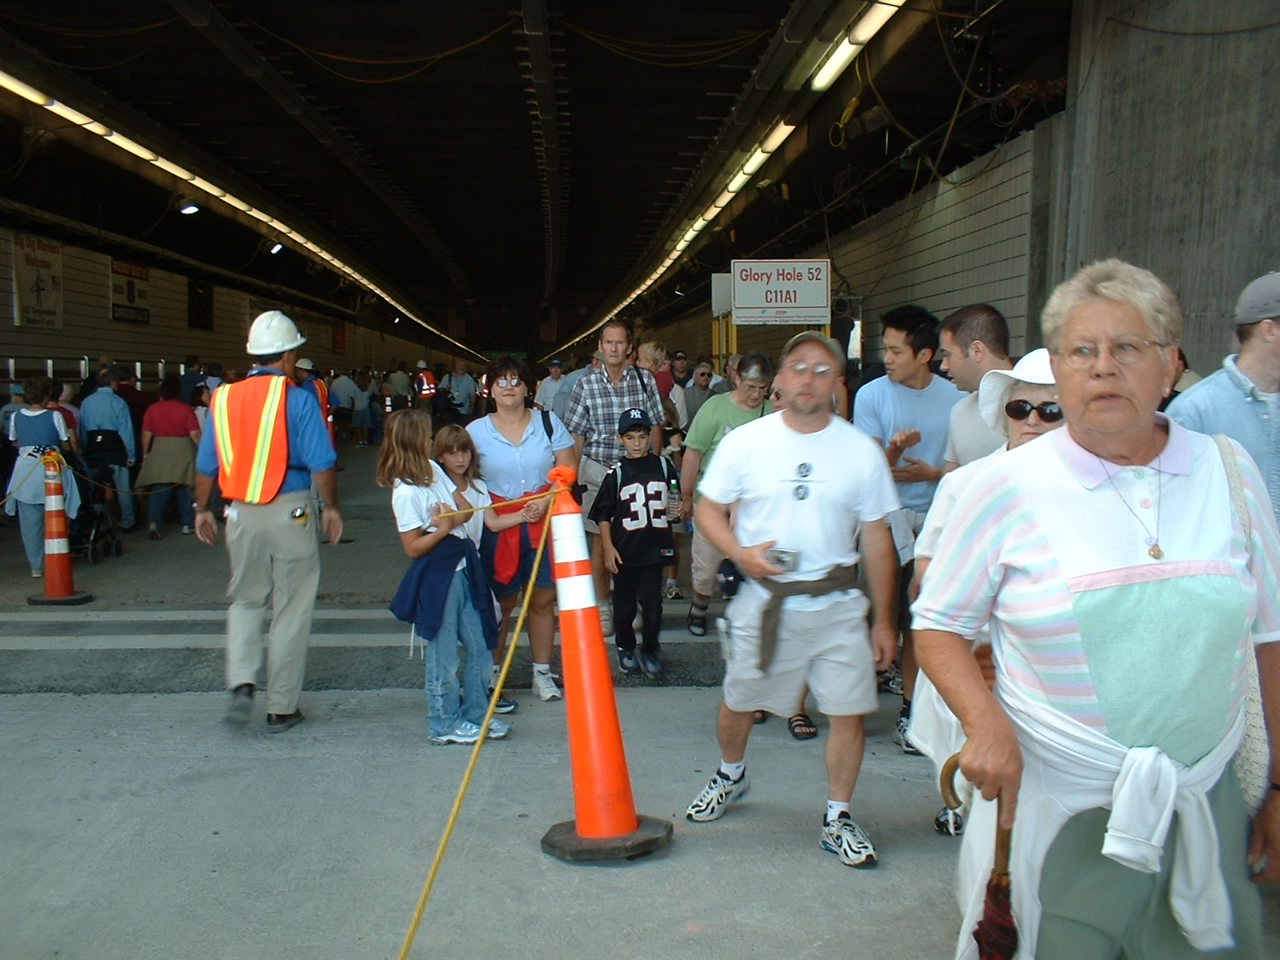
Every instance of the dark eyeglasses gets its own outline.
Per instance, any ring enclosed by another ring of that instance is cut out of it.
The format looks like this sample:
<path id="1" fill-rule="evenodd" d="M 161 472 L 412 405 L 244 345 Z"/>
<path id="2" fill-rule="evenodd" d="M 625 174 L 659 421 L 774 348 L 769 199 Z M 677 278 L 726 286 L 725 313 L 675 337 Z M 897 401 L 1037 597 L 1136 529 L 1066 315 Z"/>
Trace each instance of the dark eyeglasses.
<path id="1" fill-rule="evenodd" d="M 1019 399 L 1008 402 L 1005 406 L 1005 412 L 1010 418 L 1020 421 L 1027 419 L 1034 410 L 1041 421 L 1047 423 L 1057 422 L 1063 418 L 1063 410 L 1057 402 L 1047 401 L 1034 405 L 1028 401 Z"/>

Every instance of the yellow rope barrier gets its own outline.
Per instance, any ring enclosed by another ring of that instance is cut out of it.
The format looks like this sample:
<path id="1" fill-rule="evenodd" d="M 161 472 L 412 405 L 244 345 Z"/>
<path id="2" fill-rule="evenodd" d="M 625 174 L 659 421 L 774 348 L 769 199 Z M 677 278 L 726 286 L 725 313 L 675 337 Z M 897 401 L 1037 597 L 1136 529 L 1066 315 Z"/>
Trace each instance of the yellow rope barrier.
<path id="1" fill-rule="evenodd" d="M 483 746 L 486 741 L 489 723 L 494 714 L 497 701 L 503 691 L 520 633 L 526 618 L 550 527 L 550 517 L 543 527 L 530 577 L 520 610 L 486 714 L 480 726 L 480 739 L 476 742 L 455 799 L 401 949 L 397 960 L 406 960 L 411 949 L 437 875 Z M 533 496 L 549 496 L 559 492 L 560 488 L 553 489 Z"/>
<path id="2" fill-rule="evenodd" d="M 436 519 L 456 516 L 469 515 L 482 510 L 491 510 L 501 506 L 505 506 L 522 503 L 538 499 L 548 498 L 554 495 L 558 490 L 552 489 L 509 500 L 505 500 L 500 503 L 486 506 L 474 507 L 447 512 L 436 515 Z"/>

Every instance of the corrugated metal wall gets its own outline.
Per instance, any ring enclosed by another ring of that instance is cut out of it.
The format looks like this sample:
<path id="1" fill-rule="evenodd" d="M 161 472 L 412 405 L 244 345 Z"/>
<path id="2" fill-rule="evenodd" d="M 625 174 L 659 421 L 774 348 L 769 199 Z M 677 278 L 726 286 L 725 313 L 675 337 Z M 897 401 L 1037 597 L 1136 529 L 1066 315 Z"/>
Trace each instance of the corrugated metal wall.
<path id="1" fill-rule="evenodd" d="M 1009 321 L 1014 354 L 1023 352 L 1026 328 L 1033 131 L 952 173 L 832 240 L 836 285 L 842 273 L 851 291 L 863 297 L 863 318 L 868 321 L 867 356 L 874 359 L 879 349 L 879 316 L 892 307 L 908 303 L 923 305 L 941 319 L 963 305 L 984 301 L 997 306 Z M 710 344 L 710 309 L 704 308 L 687 314 L 658 332 L 669 348 L 695 352 L 688 344 Z M 798 327 L 739 327 L 739 352 L 759 350 L 774 356 Z M 805 257 L 827 257 L 826 245 L 807 251 Z"/>
<path id="2" fill-rule="evenodd" d="M 72 246 L 63 246 L 64 322 L 60 330 L 13 325 L 12 230 L 0 230 L 0 359 L 19 356 L 19 373 L 43 372 L 43 358 L 62 359 L 55 372 L 66 379 L 78 371 L 73 358 L 108 355 L 120 363 L 144 362 L 144 377 L 155 377 L 155 360 L 177 365 L 192 353 L 207 361 L 219 360 L 227 369 L 247 369 L 244 347 L 253 312 L 249 293 L 215 285 L 213 330 L 192 329 L 188 325 L 188 277 L 152 268 L 149 280 L 150 324 L 146 326 L 111 320 L 111 256 Z M 309 341 L 302 351 L 322 367 L 348 368 L 367 367 L 384 368 L 394 359 L 449 363 L 448 355 L 399 338 L 383 335 L 349 322 L 345 324 L 346 353 L 334 353 L 334 320 L 306 310 L 285 307 Z"/>
<path id="3" fill-rule="evenodd" d="M 1009 322 L 1013 353 L 1021 353 L 1026 326 L 1026 312 L 1032 142 L 1034 134 L 1028 132 L 992 155 L 984 156 L 873 217 L 833 243 L 835 281 L 843 273 L 852 292 L 862 296 L 868 356 L 879 354 L 879 317 L 890 308 L 909 303 L 921 305 L 941 319 L 963 305 L 986 301 L 997 307 Z"/>

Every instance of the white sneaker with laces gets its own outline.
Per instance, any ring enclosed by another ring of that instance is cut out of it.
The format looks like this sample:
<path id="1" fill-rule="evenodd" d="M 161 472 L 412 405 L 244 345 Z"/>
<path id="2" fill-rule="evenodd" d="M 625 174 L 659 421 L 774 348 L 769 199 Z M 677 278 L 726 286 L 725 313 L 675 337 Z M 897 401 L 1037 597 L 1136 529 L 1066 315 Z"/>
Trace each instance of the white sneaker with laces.
<path id="1" fill-rule="evenodd" d="M 897 721 L 895 727 L 894 742 L 900 744 L 905 755 L 922 756 L 921 751 L 914 746 L 910 739 L 910 717 L 900 716 Z"/>
<path id="2" fill-rule="evenodd" d="M 481 729 L 478 725 L 466 720 L 460 720 L 453 730 L 439 736 L 433 736 L 429 737 L 430 742 L 437 745 L 450 744 L 458 744 L 469 745 L 474 744 L 480 739 Z"/>
<path id="3" fill-rule="evenodd" d="M 853 821 L 848 813 L 842 812 L 836 820 L 823 823 L 820 845 L 822 849 L 837 855 L 842 863 L 848 866 L 861 868 L 874 867 L 877 861 L 875 849 L 866 833 Z"/>
<path id="4" fill-rule="evenodd" d="M 494 740 L 502 739 L 506 737 L 510 730 L 510 724 L 495 717 L 489 720 L 487 739 Z"/>
<path id="5" fill-rule="evenodd" d="M 532 678 L 532 690 L 544 701 L 558 700 L 562 698 L 562 694 L 554 679 L 553 675 L 548 672 L 534 670 Z"/>
<path id="6" fill-rule="evenodd" d="M 735 781 L 727 779 L 718 772 L 689 806 L 686 812 L 687 819 L 697 822 L 707 822 L 717 819 L 723 815 L 729 805 L 741 801 L 748 795 L 750 786 L 745 770 L 742 777 Z"/>
<path id="7" fill-rule="evenodd" d="M 614 636 L 615 630 L 611 606 L 602 606 L 598 607 L 600 617 L 603 637 L 607 637 Z"/>

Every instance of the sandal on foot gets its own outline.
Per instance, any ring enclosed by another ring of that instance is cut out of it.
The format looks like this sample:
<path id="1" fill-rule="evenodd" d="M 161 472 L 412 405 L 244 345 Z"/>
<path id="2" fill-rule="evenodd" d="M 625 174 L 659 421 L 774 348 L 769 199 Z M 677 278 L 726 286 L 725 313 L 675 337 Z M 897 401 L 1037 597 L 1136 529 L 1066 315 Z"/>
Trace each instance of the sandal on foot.
<path id="1" fill-rule="evenodd" d="M 755 710 L 753 713 L 753 724 L 757 725 L 765 723 L 768 718 L 768 713 L 763 710 Z"/>
<path id="2" fill-rule="evenodd" d="M 811 717 L 803 711 L 790 717 L 787 722 L 790 733 L 796 740 L 807 740 L 815 738 L 818 734 L 818 730 Z"/>

